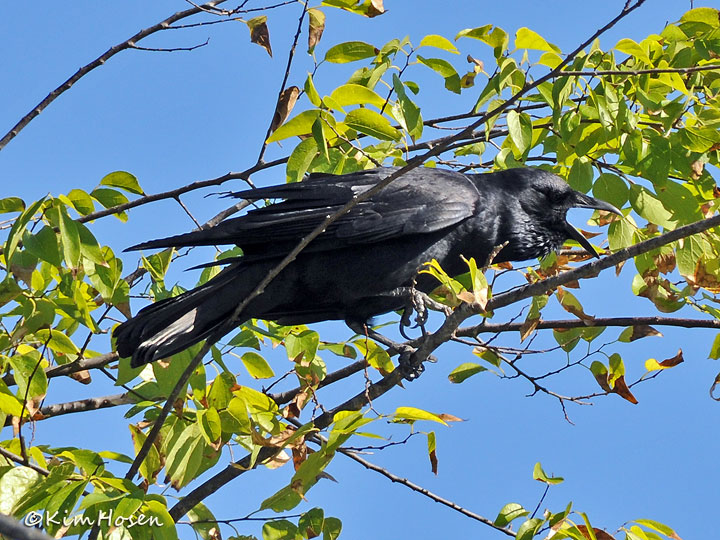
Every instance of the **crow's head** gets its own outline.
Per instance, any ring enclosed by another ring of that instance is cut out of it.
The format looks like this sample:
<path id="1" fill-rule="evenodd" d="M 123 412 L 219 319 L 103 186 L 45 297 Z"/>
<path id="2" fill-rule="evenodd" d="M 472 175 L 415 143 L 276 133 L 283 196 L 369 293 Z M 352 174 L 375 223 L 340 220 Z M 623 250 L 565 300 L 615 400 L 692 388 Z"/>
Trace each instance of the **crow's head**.
<path id="1" fill-rule="evenodd" d="M 623 216 L 621 212 L 612 205 L 574 190 L 560 177 L 539 169 L 511 169 L 497 174 L 503 176 L 502 183 L 504 190 L 517 201 L 513 218 L 517 250 L 530 258 L 540 256 L 560 247 L 567 239 L 573 239 L 592 255 L 598 258 L 598 253 L 579 231 L 567 221 L 567 213 L 572 208 L 584 208 L 608 211 Z"/>

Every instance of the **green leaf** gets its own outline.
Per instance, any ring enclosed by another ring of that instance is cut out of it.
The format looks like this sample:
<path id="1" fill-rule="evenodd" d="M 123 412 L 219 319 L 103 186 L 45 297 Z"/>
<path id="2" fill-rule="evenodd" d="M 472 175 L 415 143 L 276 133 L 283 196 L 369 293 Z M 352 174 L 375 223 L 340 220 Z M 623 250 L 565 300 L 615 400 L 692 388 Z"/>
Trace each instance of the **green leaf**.
<path id="1" fill-rule="evenodd" d="M 107 174 L 100 182 L 100 185 L 119 188 L 131 193 L 140 195 L 144 195 L 144 192 L 141 188 L 136 177 L 130 173 L 125 171 L 118 171 Z"/>
<path id="2" fill-rule="evenodd" d="M 304 90 L 306 95 L 311 103 L 316 107 L 320 107 L 322 103 L 319 94 L 316 89 L 311 73 L 308 73 L 304 86 Z"/>
<path id="3" fill-rule="evenodd" d="M 550 477 L 546 474 L 541 465 L 540 462 L 537 462 L 534 467 L 533 474 L 533 479 L 551 485 L 560 484 L 565 480 L 561 477 Z"/>
<path id="4" fill-rule="evenodd" d="M 569 185 L 574 189 L 583 193 L 588 193 L 592 187 L 593 171 L 592 164 L 585 158 L 580 158 L 574 161 L 571 167 L 568 179 Z"/>
<path id="5" fill-rule="evenodd" d="M 323 526 L 323 540 L 336 540 L 339 536 L 341 532 L 342 528 L 342 524 L 340 520 L 333 517 L 329 517 L 325 519 Z"/>
<path id="6" fill-rule="evenodd" d="M 393 73 L 393 87 L 397 96 L 397 100 L 393 106 L 393 115 L 401 126 L 406 130 L 413 140 L 421 138 L 423 130 L 423 123 L 420 110 L 414 102 L 408 97 L 403 84 L 399 77 Z"/>
<path id="7" fill-rule="evenodd" d="M 81 244 L 79 230 L 75 221 L 70 218 L 64 206 L 59 206 L 59 220 L 60 236 L 63 250 L 63 254 L 66 265 L 71 269 L 75 269 L 79 266 L 81 255 Z"/>
<path id="8" fill-rule="evenodd" d="M 314 138 L 309 138 L 300 142 L 295 148 L 288 159 L 286 173 L 288 182 L 298 182 L 302 180 L 314 158 L 318 152 L 318 147 Z"/>
<path id="9" fill-rule="evenodd" d="M 104 208 L 109 209 L 129 202 L 128 198 L 125 195 L 114 189 L 106 188 L 95 188 L 90 194 L 93 198 L 99 202 Z M 128 218 L 126 213 L 123 211 L 115 214 L 118 219 L 123 222 L 126 222 Z"/>
<path id="10" fill-rule="evenodd" d="M 531 540 L 536 534 L 544 522 L 543 520 L 536 518 L 532 518 L 522 523 L 518 530 L 516 534 L 516 540 Z"/>
<path id="11" fill-rule="evenodd" d="M 192 509 L 188 511 L 187 515 L 193 529 L 204 540 L 219 540 L 219 536 L 217 533 L 217 525 L 215 517 L 213 514 L 203 503 L 199 502 L 194 505 Z"/>
<path id="12" fill-rule="evenodd" d="M 658 199 L 647 189 L 637 184 L 633 184 L 630 189 L 630 202 L 633 208 L 638 214 L 649 222 L 669 229 L 675 229 L 675 224 L 672 220 L 672 214 L 663 206 L 662 202 Z"/>
<path id="13" fill-rule="evenodd" d="M 324 520 L 324 511 L 320 508 L 314 508 L 301 515 L 298 521 L 298 529 L 301 535 L 305 538 L 313 538 L 318 536 L 322 533 Z"/>
<path id="14" fill-rule="evenodd" d="M 460 94 L 461 88 L 460 78 L 454 67 L 447 60 L 436 58 L 427 58 L 417 55 L 418 61 L 425 65 L 442 76 L 445 80 L 445 88 L 457 94 Z"/>
<path id="15" fill-rule="evenodd" d="M 425 420 L 437 422 L 446 425 L 448 425 L 443 419 L 436 415 L 427 411 L 418 408 L 402 406 L 397 408 L 393 415 L 395 419 L 412 421 Z"/>
<path id="16" fill-rule="evenodd" d="M 50 349 L 61 354 L 79 354 L 80 350 L 78 348 L 67 335 L 57 330 L 41 329 L 34 332 L 34 336 L 44 344 L 47 344 Z"/>
<path id="17" fill-rule="evenodd" d="M 629 193 L 629 189 L 626 183 L 617 175 L 607 173 L 603 173 L 598 178 L 593 186 L 592 190 L 595 197 L 610 203 L 618 208 L 622 208 L 628 200 Z"/>
<path id="18" fill-rule="evenodd" d="M 263 540 L 295 540 L 298 532 L 296 526 L 288 520 L 282 519 L 284 520 L 269 521 L 263 525 L 262 532 Z"/>
<path id="19" fill-rule="evenodd" d="M 317 332 L 310 330 L 304 330 L 298 333 L 290 333 L 285 339 L 285 347 L 289 360 L 298 362 L 300 357 L 309 363 L 315 357 L 319 343 L 319 336 Z"/>
<path id="20" fill-rule="evenodd" d="M 461 383 L 470 377 L 476 374 L 487 370 L 487 368 L 475 363 L 463 363 L 454 369 L 448 376 L 451 383 Z"/>
<path id="21" fill-rule="evenodd" d="M 715 337 L 710 350 L 708 358 L 716 360 L 720 358 L 720 333 L 715 336 Z"/>
<path id="22" fill-rule="evenodd" d="M 398 130 L 391 126 L 389 121 L 385 117 L 374 111 L 360 108 L 352 110 L 346 116 L 343 122 L 348 126 L 355 130 L 375 138 L 382 140 L 397 140 L 401 138 L 401 134 Z"/>
<path id="23" fill-rule="evenodd" d="M 384 374 L 391 373 L 394 369 L 394 365 L 389 355 L 386 350 L 374 341 L 363 338 L 360 338 L 353 341 L 353 343 L 358 349 L 363 358 L 365 358 L 369 364 L 371 366 Z"/>
<path id="24" fill-rule="evenodd" d="M 426 46 L 433 47 L 448 51 L 455 54 L 459 54 L 458 50 L 451 41 L 441 35 L 431 34 L 423 37 L 418 48 Z"/>
<path id="25" fill-rule="evenodd" d="M 154 523 L 157 523 L 151 529 L 152 534 L 148 536 L 155 540 L 177 540 L 177 534 L 174 521 L 172 517 L 169 513 L 166 505 L 156 500 L 146 500 L 141 514 L 146 515 L 147 518 L 155 518 Z"/>
<path id="26" fill-rule="evenodd" d="M 174 488 L 179 489 L 187 484 L 195 477 L 203 462 L 203 455 L 205 447 L 205 440 L 198 423 L 193 423 L 184 428 L 177 439 L 173 442 L 167 454 L 165 465 L 167 474 Z"/>
<path id="27" fill-rule="evenodd" d="M 197 422 L 200 428 L 202 434 L 208 444 L 213 444 L 222 436 L 222 425 L 218 411 L 213 406 L 206 409 L 199 409 L 196 414 L 197 418 Z"/>
<path id="28" fill-rule="evenodd" d="M 648 64 L 652 63 L 645 51 L 640 45 L 633 40 L 628 38 L 623 38 L 615 45 L 614 49 L 639 59 Z"/>
<path id="29" fill-rule="evenodd" d="M 331 93 L 330 98 L 341 107 L 352 105 L 371 104 L 381 109 L 385 103 L 384 99 L 371 89 L 358 84 L 346 84 L 338 87 Z"/>
<path id="30" fill-rule="evenodd" d="M 0 514 L 11 515 L 15 505 L 22 497 L 35 489 L 38 484 L 43 480 L 40 474 L 31 468 L 23 466 L 16 466 L 8 471 L 0 477 Z"/>
<path id="31" fill-rule="evenodd" d="M 525 27 L 522 27 L 517 31 L 515 41 L 515 49 L 528 49 L 545 51 L 560 54 L 561 50 L 556 46 L 549 43 L 537 33 Z"/>
<path id="32" fill-rule="evenodd" d="M 506 32 L 500 28 L 493 28 L 491 24 L 480 27 L 471 29 L 465 29 L 461 31 L 456 35 L 455 40 L 464 37 L 476 39 L 484 42 L 494 48 L 494 55 L 496 59 L 500 59 L 503 55 L 508 46 L 509 38 Z"/>
<path id="33" fill-rule="evenodd" d="M 10 261 L 19 243 L 28 224 L 45 202 L 45 197 L 35 202 L 22 213 L 14 222 L 11 228 L 5 243 L 4 255 L 6 262 Z"/>
<path id="34" fill-rule="evenodd" d="M 151 484 L 153 484 L 156 476 L 162 467 L 162 466 L 156 445 L 151 445 L 148 453 L 139 470 L 140 474 Z M 133 424 L 129 424 L 129 428 L 132 436 L 134 448 L 136 454 L 139 452 L 147 437 L 138 427 Z"/>
<path id="35" fill-rule="evenodd" d="M 325 61 L 332 63 L 346 63 L 376 56 L 380 51 L 372 45 L 359 41 L 351 41 L 338 44 L 332 47 L 326 52 Z"/>
<path id="36" fill-rule="evenodd" d="M 25 204 L 23 200 L 17 197 L 10 197 L 6 198 L 0 199 L 0 214 L 4 213 L 21 212 L 25 209 Z"/>
<path id="37" fill-rule="evenodd" d="M 499 512 L 494 522 L 495 525 L 501 527 L 505 527 L 514 520 L 529 514 L 530 513 L 517 503 L 508 503 Z"/>
<path id="38" fill-rule="evenodd" d="M 320 110 L 308 110 L 300 113 L 279 127 L 267 140 L 268 143 L 274 142 L 294 136 L 306 135 L 311 133 L 313 123 L 320 117 Z"/>
<path id="39" fill-rule="evenodd" d="M 514 109 L 507 112 L 507 120 L 510 137 L 519 151 L 521 155 L 525 154 L 530 148 L 532 140 L 532 135 L 533 131 L 531 118 L 525 113 L 517 113 Z"/>
<path id="40" fill-rule="evenodd" d="M 675 531 L 670 527 L 666 525 L 653 520 L 643 519 L 635 519 L 634 522 L 645 527 L 652 529 L 659 532 L 664 535 L 670 537 L 676 537 Z M 717 19 L 717 12 L 716 17 Z"/>
<path id="41" fill-rule="evenodd" d="M 258 379 L 262 379 L 274 377 L 275 375 L 272 369 L 265 359 L 260 355 L 251 351 L 243 354 L 241 358 L 242 361 L 252 378 Z"/>
<path id="42" fill-rule="evenodd" d="M 84 191 L 77 189 L 72 189 L 67 195 L 67 199 L 72 207 L 81 215 L 87 215 L 95 211 L 95 209 L 93 201 L 89 194 Z"/>

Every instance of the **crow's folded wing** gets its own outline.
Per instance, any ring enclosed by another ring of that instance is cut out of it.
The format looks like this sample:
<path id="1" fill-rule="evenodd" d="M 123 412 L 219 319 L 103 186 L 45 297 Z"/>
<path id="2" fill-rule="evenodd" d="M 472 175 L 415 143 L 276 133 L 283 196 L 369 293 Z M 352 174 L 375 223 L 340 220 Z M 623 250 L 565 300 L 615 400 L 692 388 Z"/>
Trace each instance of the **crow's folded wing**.
<path id="1" fill-rule="evenodd" d="M 319 174 L 311 175 L 303 182 L 255 189 L 233 193 L 235 197 L 252 200 L 267 199 L 282 199 L 284 201 L 249 211 L 246 215 L 226 220 L 212 228 L 143 243 L 129 248 L 129 250 L 221 244 L 236 244 L 251 251 L 265 251 L 264 246 L 298 241 L 322 223 L 326 218 L 339 210 L 355 196 L 365 192 L 397 169 L 379 168 L 338 176 Z M 406 173 L 366 201 L 360 203 L 334 223 L 313 242 L 313 251 L 334 249 L 348 244 L 373 243 L 408 235 L 434 232 L 456 224 L 474 215 L 477 210 L 479 195 L 476 187 L 466 175 L 441 169 L 419 168 Z"/>

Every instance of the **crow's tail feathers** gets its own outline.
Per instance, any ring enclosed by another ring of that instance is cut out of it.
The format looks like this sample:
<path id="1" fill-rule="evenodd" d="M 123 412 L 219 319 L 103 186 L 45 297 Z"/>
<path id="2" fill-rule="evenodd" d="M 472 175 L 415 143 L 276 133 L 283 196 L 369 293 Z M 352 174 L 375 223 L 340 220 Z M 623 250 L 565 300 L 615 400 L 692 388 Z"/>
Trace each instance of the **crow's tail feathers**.
<path id="1" fill-rule="evenodd" d="M 131 367 L 137 367 L 170 356 L 185 349 L 207 337 L 230 317 L 242 298 L 242 292 L 239 288 L 237 278 L 241 270 L 239 266 L 233 266 L 226 269 L 217 276 L 198 288 L 188 291 L 178 296 L 162 300 L 144 308 L 134 317 L 115 328 L 112 335 L 116 340 L 116 350 L 121 357 L 131 357 Z"/>

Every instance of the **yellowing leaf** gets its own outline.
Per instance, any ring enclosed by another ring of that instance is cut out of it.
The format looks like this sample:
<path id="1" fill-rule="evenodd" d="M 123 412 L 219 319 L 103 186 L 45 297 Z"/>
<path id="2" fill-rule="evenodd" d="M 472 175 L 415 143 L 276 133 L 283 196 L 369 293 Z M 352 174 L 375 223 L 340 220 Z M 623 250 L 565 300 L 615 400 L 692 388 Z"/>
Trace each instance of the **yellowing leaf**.
<path id="1" fill-rule="evenodd" d="M 558 47 L 549 43 L 537 33 L 525 27 L 521 27 L 516 33 L 515 46 L 518 49 L 528 49 L 552 52 L 559 54 L 561 51 Z"/>
<path id="2" fill-rule="evenodd" d="M 270 57 L 272 57 L 272 52 L 267 24 L 267 16 L 260 16 L 249 20 L 246 23 L 250 31 L 251 42 L 259 45 L 267 51 Z"/>
<path id="3" fill-rule="evenodd" d="M 330 97 L 338 106 L 342 107 L 352 105 L 371 104 L 381 109 L 384 104 L 385 100 L 375 92 L 369 88 L 358 84 L 346 84 L 338 87 L 331 93 Z"/>
<path id="4" fill-rule="evenodd" d="M 420 43 L 419 47 L 429 46 L 437 48 L 451 52 L 455 54 L 459 54 L 458 49 L 453 45 L 451 41 L 444 37 L 436 34 L 431 34 L 423 37 Z"/>
<path id="5" fill-rule="evenodd" d="M 393 415 L 396 420 L 407 420 L 411 421 L 424 420 L 432 421 L 447 425 L 447 423 L 438 416 L 434 414 L 424 410 L 412 407 L 398 407 Z"/>
<path id="6" fill-rule="evenodd" d="M 308 52 L 311 53 L 314 51 L 315 47 L 320 40 L 324 31 L 325 25 L 325 13 L 315 7 L 308 10 L 309 23 L 308 36 Z"/>
<path id="7" fill-rule="evenodd" d="M 376 56 L 380 51 L 368 43 L 357 41 L 351 41 L 338 44 L 330 48 L 325 55 L 325 60 L 332 63 L 346 63 Z"/>
<path id="8" fill-rule="evenodd" d="M 391 126 L 387 118 L 372 110 L 360 108 L 352 110 L 346 116 L 343 123 L 352 129 L 381 140 L 400 140 L 401 134 L 398 130 Z"/>

